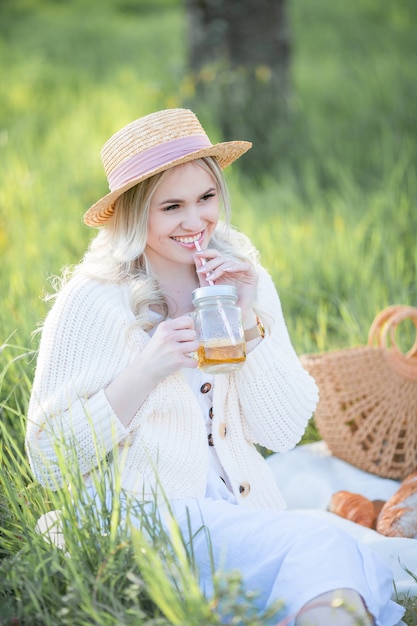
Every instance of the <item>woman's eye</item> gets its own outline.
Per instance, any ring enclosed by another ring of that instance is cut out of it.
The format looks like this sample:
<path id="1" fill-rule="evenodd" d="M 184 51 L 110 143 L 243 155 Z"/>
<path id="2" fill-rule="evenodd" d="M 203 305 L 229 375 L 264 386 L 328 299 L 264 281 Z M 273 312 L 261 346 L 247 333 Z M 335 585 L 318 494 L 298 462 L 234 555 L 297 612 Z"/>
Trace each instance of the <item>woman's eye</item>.
<path id="1" fill-rule="evenodd" d="M 202 200 L 205 201 L 215 196 L 215 193 L 213 192 L 209 192 L 211 193 L 208 193 L 203 196 L 202 195 Z"/>
<path id="2" fill-rule="evenodd" d="M 178 208 L 180 206 L 177 204 L 171 204 L 173 205 L 169 205 L 163 208 L 165 209 L 162 210 L 167 211 L 174 210 Z"/>

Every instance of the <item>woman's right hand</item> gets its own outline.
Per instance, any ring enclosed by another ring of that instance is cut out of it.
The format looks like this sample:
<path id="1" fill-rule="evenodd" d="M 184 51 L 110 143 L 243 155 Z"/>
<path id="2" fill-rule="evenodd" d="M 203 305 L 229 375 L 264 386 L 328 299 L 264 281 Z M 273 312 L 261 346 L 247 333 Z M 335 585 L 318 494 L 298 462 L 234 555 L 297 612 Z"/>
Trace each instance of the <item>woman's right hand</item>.
<path id="1" fill-rule="evenodd" d="M 196 334 L 193 321 L 191 315 L 184 315 L 177 318 L 163 321 L 157 327 L 154 334 L 148 344 L 142 351 L 138 358 L 142 364 L 146 363 L 146 367 L 154 371 L 155 377 L 161 380 L 179 369 L 184 367 L 193 368 L 197 367 L 197 361 L 192 354 L 197 352 L 199 344 L 196 338 Z"/>
<path id="2" fill-rule="evenodd" d="M 155 386 L 167 376 L 184 367 L 197 368 L 197 361 L 193 356 L 199 347 L 191 315 L 184 315 L 177 318 L 163 321 L 159 324 L 149 342 L 133 361 L 107 387 L 105 391 L 109 402 L 122 424 L 127 427 L 134 416 Z"/>

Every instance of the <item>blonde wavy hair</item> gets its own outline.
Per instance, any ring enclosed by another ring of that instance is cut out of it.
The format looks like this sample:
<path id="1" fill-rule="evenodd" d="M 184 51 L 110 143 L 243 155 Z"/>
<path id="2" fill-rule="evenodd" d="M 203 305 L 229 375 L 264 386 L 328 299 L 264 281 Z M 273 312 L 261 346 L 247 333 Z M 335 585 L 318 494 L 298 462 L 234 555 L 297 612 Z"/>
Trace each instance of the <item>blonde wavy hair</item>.
<path id="1" fill-rule="evenodd" d="M 157 281 L 149 271 L 145 253 L 149 210 L 153 195 L 170 170 L 166 170 L 140 183 L 120 196 L 115 203 L 115 210 L 112 217 L 99 231 L 97 235 L 92 241 L 82 261 L 70 275 L 81 274 L 98 281 L 119 284 L 129 282 L 131 289 L 131 306 L 136 318 L 135 326 L 139 326 L 148 331 L 155 324 L 149 320 L 148 309 L 151 307 L 163 312 L 163 319 L 168 316 L 168 305 Z M 256 267 L 258 260 L 258 254 L 248 238 L 230 225 L 231 212 L 229 194 L 221 169 L 214 157 L 206 157 L 193 162 L 207 171 L 214 179 L 224 215 L 224 219 L 219 222 L 209 244 L 227 256 L 251 262 Z"/>

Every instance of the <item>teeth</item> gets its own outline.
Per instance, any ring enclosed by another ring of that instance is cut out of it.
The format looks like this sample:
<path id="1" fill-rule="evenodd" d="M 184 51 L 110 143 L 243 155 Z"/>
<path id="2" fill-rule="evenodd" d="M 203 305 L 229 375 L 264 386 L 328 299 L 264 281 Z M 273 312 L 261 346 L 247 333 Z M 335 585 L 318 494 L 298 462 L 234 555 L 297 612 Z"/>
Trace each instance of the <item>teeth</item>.
<path id="1" fill-rule="evenodd" d="M 175 240 L 179 242 L 188 244 L 193 243 L 199 239 L 200 238 L 201 232 L 198 236 L 192 237 L 171 237 Z"/>

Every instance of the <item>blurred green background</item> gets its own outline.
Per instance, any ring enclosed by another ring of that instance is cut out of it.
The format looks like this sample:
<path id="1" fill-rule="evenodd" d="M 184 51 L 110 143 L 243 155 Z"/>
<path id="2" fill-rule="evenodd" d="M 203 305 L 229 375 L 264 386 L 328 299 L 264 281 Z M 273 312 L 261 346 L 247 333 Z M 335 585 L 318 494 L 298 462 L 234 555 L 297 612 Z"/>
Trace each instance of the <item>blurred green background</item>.
<path id="1" fill-rule="evenodd" d="M 374 314 L 388 303 L 416 303 L 416 255 L 417 209 L 416 205 L 417 99 L 417 10 L 415 0 L 354 0 L 348 4 L 321 0 L 288 0 L 293 47 L 291 74 L 293 97 L 284 146 L 276 145 L 276 161 L 260 186 L 235 166 L 227 174 L 233 197 L 234 223 L 253 238 L 279 289 L 296 350 L 312 351 L 364 341 Z M 1 286 L 0 335 L 3 342 L 14 332 L 14 343 L 33 346 L 30 333 L 47 312 L 40 295 L 49 288 L 48 277 L 80 259 L 93 232 L 83 225 L 82 216 L 87 207 L 107 191 L 99 155 L 102 144 L 120 126 L 161 107 L 187 106 L 193 94 L 193 80 L 187 69 L 185 9 L 181 0 L 3 0 L 0 5 L 0 55 L 2 69 L 0 123 L 0 220 Z M 214 141 L 221 138 L 209 101 L 195 108 Z M 264 120 L 274 130 L 275 120 Z"/>

